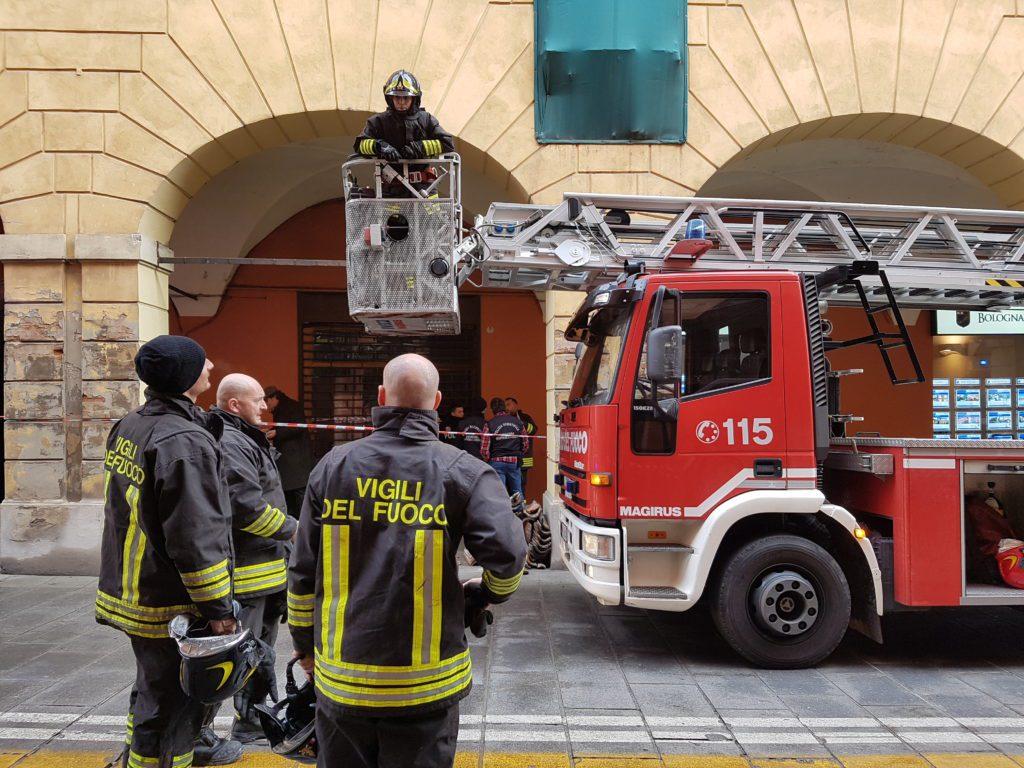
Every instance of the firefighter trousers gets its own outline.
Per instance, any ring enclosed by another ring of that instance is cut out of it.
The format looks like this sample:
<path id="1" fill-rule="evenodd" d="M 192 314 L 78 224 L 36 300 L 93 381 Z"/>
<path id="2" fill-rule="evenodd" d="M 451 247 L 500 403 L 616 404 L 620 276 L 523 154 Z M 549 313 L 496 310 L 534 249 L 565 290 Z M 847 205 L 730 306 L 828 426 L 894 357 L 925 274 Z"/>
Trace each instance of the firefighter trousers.
<path id="1" fill-rule="evenodd" d="M 204 705 L 184 694 L 179 679 L 180 656 L 175 642 L 171 639 L 148 639 L 130 636 L 138 674 L 130 696 L 126 741 L 126 749 L 122 757 L 122 767 L 127 768 L 188 768 L 192 765 L 193 745 L 201 726 L 205 710 Z"/>
<path id="2" fill-rule="evenodd" d="M 454 764 L 459 724 L 459 708 L 456 704 L 415 716 L 373 717 L 337 716 L 325 711 L 327 707 L 317 706 L 316 733 L 319 752 L 317 765 L 321 768 L 449 768 Z"/>

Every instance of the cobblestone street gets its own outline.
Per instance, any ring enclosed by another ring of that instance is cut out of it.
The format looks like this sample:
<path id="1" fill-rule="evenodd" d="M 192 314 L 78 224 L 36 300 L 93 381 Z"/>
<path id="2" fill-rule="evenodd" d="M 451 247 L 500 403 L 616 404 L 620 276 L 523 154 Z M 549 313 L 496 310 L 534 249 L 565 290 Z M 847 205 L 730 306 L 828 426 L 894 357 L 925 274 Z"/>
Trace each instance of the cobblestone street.
<path id="1" fill-rule="evenodd" d="M 887 623 L 888 643 L 881 647 L 853 633 L 824 665 L 814 670 L 773 672 L 751 669 L 722 644 L 703 611 L 677 615 L 600 607 L 579 589 L 565 571 L 531 572 L 518 595 L 498 612 L 488 637 L 473 643 L 475 689 L 462 705 L 459 766 L 671 765 L 676 766 L 930 766 L 956 768 L 1024 765 L 1024 663 L 1020 651 L 1024 613 L 1002 609 L 902 615 Z M 127 642 L 118 632 L 94 623 L 91 606 L 96 582 L 92 578 L 1 576 L 0 591 L 0 767 L 102 766 L 118 752 L 133 667 Z M 248 749 L 242 765 L 284 765 L 264 748 Z M 278 645 L 280 660 L 290 653 L 286 632 Z M 224 732 L 229 721 L 222 716 L 217 725 Z"/>

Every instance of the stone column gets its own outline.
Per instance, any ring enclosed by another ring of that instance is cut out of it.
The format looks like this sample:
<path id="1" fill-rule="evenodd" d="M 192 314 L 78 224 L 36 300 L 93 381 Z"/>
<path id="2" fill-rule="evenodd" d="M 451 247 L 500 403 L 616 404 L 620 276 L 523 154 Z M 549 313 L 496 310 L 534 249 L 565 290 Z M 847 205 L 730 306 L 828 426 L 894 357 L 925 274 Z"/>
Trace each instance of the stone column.
<path id="1" fill-rule="evenodd" d="M 559 450 L 559 431 L 553 416 L 561 410 L 563 401 L 567 399 L 574 371 L 575 359 L 574 353 L 576 345 L 565 340 L 563 333 L 573 315 L 585 297 L 585 293 L 572 291 L 548 291 L 544 297 L 543 305 L 546 337 L 546 386 L 547 454 L 546 468 L 547 488 L 544 495 L 544 510 L 549 516 L 553 539 L 558 542 L 557 521 L 552 516 L 552 503 L 558 500 L 558 488 L 554 484 L 553 479 L 557 471 Z M 552 554 L 552 567 L 561 567 L 561 559 L 557 551 Z"/>
<path id="2" fill-rule="evenodd" d="M 140 343 L 168 329 L 168 270 L 157 263 L 158 244 L 138 235 L 0 235 L 0 260 L 4 265 L 5 325 L 4 364 L 5 498 L 0 508 L 0 567 L 4 572 L 96 574 L 102 525 L 103 445 L 111 423 L 141 402 L 141 387 L 134 375 L 133 358 Z"/>

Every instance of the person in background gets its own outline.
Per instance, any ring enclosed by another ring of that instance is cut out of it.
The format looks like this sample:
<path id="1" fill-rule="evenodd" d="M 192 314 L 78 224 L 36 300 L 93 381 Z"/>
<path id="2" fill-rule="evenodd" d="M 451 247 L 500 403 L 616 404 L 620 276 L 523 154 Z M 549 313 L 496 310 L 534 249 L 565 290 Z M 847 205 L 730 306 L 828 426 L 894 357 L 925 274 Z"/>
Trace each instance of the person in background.
<path id="1" fill-rule="evenodd" d="M 458 424 L 458 431 L 466 433 L 462 438 L 461 447 L 468 453 L 478 459 L 482 460 L 480 451 L 481 439 L 479 435 L 483 433 L 486 427 L 486 420 L 485 416 L 486 402 L 481 396 L 472 397 L 464 416 Z"/>
<path id="2" fill-rule="evenodd" d="M 168 622 L 184 610 L 193 611 L 208 621 L 212 634 L 225 635 L 237 632 L 232 601 L 232 548 L 230 504 L 221 472 L 221 421 L 209 417 L 194 402 L 209 387 L 212 365 L 201 346 L 187 337 L 162 335 L 141 346 L 134 360 L 138 377 L 147 385 L 144 404 L 117 421 L 108 435 L 104 464 L 104 515 L 98 588 L 95 606 L 96 621 L 127 633 L 136 662 L 136 679 L 129 699 L 126 745 L 121 764 L 127 768 L 206 766 L 236 762 L 241 756 L 242 744 L 213 736 L 196 745 L 207 707 L 184 693 L 179 677 L 181 661 L 177 644 L 168 634 Z"/>
<path id="3" fill-rule="evenodd" d="M 313 456 L 310 435 L 307 429 L 291 428 L 276 428 L 267 433 L 280 455 L 277 464 L 285 496 L 288 514 L 298 519 L 309 475 L 313 465 Z M 276 386 L 267 386 L 264 394 L 267 406 L 275 422 L 305 423 L 307 418 L 300 403 L 289 397 Z"/>
<path id="4" fill-rule="evenodd" d="M 530 438 L 520 464 L 521 474 L 521 483 L 524 493 L 527 486 L 527 478 L 529 470 L 533 468 L 534 464 L 533 450 L 534 446 L 533 436 L 538 433 L 538 426 L 533 418 L 520 409 L 518 401 L 515 397 L 510 396 L 505 398 L 506 411 L 513 416 L 518 416 L 524 426 L 526 435 Z"/>
<path id="5" fill-rule="evenodd" d="M 440 425 L 441 432 L 458 432 L 460 423 L 464 417 L 464 408 L 462 404 L 456 403 L 451 406 L 447 411 L 447 415 L 441 418 Z M 457 447 L 462 448 L 462 437 L 458 435 L 449 435 L 441 434 L 440 439 L 444 442 Z"/>
<path id="6" fill-rule="evenodd" d="M 520 463 L 529 447 L 529 440 L 525 435 L 525 427 L 520 419 L 506 411 L 504 398 L 496 397 L 489 402 L 493 417 L 487 422 L 481 442 L 481 458 L 492 466 L 502 479 L 512 502 L 513 510 L 518 513 L 524 506 L 523 490 L 520 467 Z"/>
<path id="7" fill-rule="evenodd" d="M 285 496 L 274 458 L 276 452 L 261 429 L 263 413 L 267 410 L 263 388 L 255 378 L 235 372 L 224 377 L 217 388 L 217 406 L 211 410 L 211 415 L 222 420 L 224 427 L 221 443 L 223 468 L 232 510 L 235 559 L 234 577 L 235 595 L 241 607 L 239 621 L 270 648 L 275 646 L 280 621 L 285 611 L 284 599 L 287 581 L 287 543 L 294 537 L 297 521 L 283 512 Z M 234 697 L 235 714 L 230 737 L 244 744 L 265 737 L 254 707 L 277 690 L 273 654 L 268 654 L 258 671 Z M 212 712 L 206 721 L 212 724 Z"/>

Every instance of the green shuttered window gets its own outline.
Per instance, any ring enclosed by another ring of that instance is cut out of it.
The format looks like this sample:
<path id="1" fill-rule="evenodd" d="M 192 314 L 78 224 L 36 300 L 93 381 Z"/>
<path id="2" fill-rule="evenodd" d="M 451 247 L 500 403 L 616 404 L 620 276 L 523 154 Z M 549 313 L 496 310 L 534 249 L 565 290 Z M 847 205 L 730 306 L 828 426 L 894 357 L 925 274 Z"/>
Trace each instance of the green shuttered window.
<path id="1" fill-rule="evenodd" d="M 686 0 L 535 0 L 535 125 L 537 140 L 542 143 L 683 143 L 686 137 L 687 64 L 686 59 Z"/>

